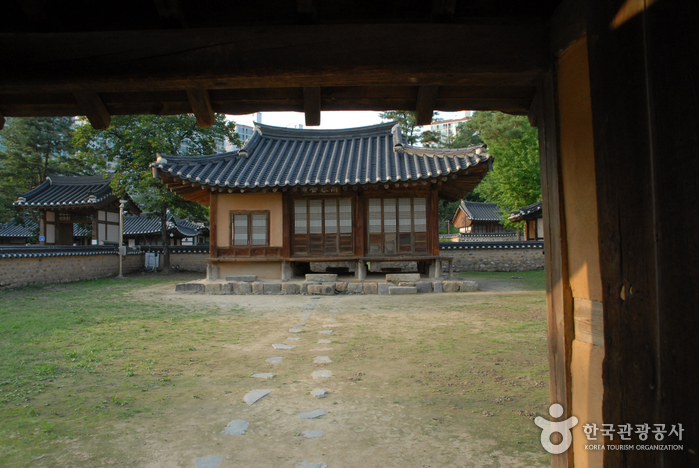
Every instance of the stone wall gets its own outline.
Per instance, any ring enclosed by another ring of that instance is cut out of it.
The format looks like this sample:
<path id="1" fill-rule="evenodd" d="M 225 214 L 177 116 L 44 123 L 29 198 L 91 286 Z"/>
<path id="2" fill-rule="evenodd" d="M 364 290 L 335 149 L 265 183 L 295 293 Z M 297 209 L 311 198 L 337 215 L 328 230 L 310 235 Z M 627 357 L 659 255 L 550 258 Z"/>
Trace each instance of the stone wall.
<path id="1" fill-rule="evenodd" d="M 441 254 L 453 258 L 453 272 L 459 272 L 470 271 L 493 272 L 525 271 L 540 270 L 544 269 L 545 263 L 544 252 L 542 248 L 521 248 L 521 249 L 455 250 L 446 252 L 442 250 Z M 443 271 L 448 271 L 448 262 L 443 262 Z"/>
<path id="2" fill-rule="evenodd" d="M 207 264 L 206 259 L 210 258 L 208 253 L 170 253 L 170 262 L 171 266 L 179 266 L 179 271 L 199 272 L 206 273 Z"/>
<path id="3" fill-rule="evenodd" d="M 12 288 L 41 283 L 60 283 L 109 277 L 118 275 L 119 269 L 119 256 L 115 254 L 106 254 L 104 255 L 76 256 L 50 256 L 31 258 L 13 258 L 0 260 L 0 289 Z M 140 271 L 144 265 L 144 255 L 128 255 L 124 261 L 123 269 L 124 273 Z"/>

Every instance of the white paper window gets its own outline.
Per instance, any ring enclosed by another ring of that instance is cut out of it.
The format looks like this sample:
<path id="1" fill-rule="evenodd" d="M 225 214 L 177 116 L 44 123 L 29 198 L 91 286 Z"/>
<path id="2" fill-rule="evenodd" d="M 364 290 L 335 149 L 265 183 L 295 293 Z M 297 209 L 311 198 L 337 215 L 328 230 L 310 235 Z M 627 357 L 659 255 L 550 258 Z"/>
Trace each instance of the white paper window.
<path id="1" fill-rule="evenodd" d="M 339 199 L 340 224 L 340 233 L 352 233 L 352 214 L 351 199 Z"/>
<path id="2" fill-rule="evenodd" d="M 412 232 L 412 223 L 411 202 L 411 198 L 399 198 L 398 201 L 398 212 L 399 232 L 403 233 L 407 233 Z"/>
<path id="3" fill-rule="evenodd" d="M 396 199 L 391 198 L 383 199 L 384 215 L 384 233 L 396 233 Z"/>
<path id="4" fill-rule="evenodd" d="M 295 200 L 295 234 L 307 234 L 307 204 L 306 200 Z"/>
<path id="5" fill-rule="evenodd" d="M 381 199 L 369 199 L 368 214 L 369 233 L 382 233 L 382 219 Z"/>
<path id="6" fill-rule="evenodd" d="M 322 234 L 322 200 L 311 200 L 309 203 L 309 208 L 310 234 Z"/>
<path id="7" fill-rule="evenodd" d="M 267 245 L 267 214 L 252 214 L 252 240 L 251 245 Z"/>
<path id="8" fill-rule="evenodd" d="M 337 210 L 337 204 L 336 200 L 326 200 L 325 205 L 325 234 L 335 234 L 338 232 L 337 219 L 338 215 Z"/>
<path id="9" fill-rule="evenodd" d="M 426 223 L 426 198 L 413 198 L 414 224 L 414 232 L 427 232 Z"/>
<path id="10" fill-rule="evenodd" d="M 232 235 L 233 245 L 237 246 L 248 245 L 248 215 L 244 214 L 233 215 L 232 231 Z"/>

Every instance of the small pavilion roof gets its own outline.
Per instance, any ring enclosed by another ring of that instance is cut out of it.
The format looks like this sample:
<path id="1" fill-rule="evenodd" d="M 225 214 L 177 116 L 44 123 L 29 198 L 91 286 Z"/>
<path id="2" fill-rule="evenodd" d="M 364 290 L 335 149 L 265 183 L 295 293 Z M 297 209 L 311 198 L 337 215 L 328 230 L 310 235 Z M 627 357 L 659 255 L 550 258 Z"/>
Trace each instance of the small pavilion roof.
<path id="1" fill-rule="evenodd" d="M 26 238 L 36 234 L 38 226 L 34 220 L 27 218 L 21 223 L 11 221 L 4 224 L 0 223 L 0 238 Z M 78 223 L 73 223 L 73 237 L 84 237 L 88 236 L 92 233 L 91 229 L 88 229 Z"/>
<path id="2" fill-rule="evenodd" d="M 507 219 L 512 222 L 516 222 L 524 220 L 528 220 L 543 217 L 542 202 L 540 201 L 535 203 L 531 204 L 517 210 L 511 212 L 511 216 Z"/>
<path id="3" fill-rule="evenodd" d="M 99 176 L 65 176 L 49 175 L 44 182 L 32 190 L 20 196 L 13 204 L 17 208 L 88 208 L 99 209 L 120 199 L 113 193 L 110 185 L 110 179 L 106 179 Z M 140 213 L 139 209 L 127 195 L 126 199 L 131 202 L 126 206 L 128 211 L 134 213 Z"/>
<path id="4" fill-rule="evenodd" d="M 499 221 L 502 219 L 500 213 L 500 208 L 497 204 L 491 203 L 474 202 L 462 200 L 458 210 L 462 211 L 467 218 L 473 221 Z"/>
<path id="5" fill-rule="evenodd" d="M 124 219 L 124 236 L 134 236 L 152 234 L 157 234 L 161 233 L 161 220 L 159 216 L 148 216 L 146 213 L 139 216 L 126 216 Z M 178 237 L 193 237 L 199 234 L 201 228 L 195 224 L 185 219 L 176 218 L 172 214 L 168 213 L 168 221 L 167 219 L 168 232 L 178 234 Z"/>
<path id="6" fill-rule="evenodd" d="M 172 190 L 186 197 L 193 185 L 221 191 L 256 191 L 261 189 L 312 186 L 352 186 L 378 184 L 442 181 L 439 194 L 449 199 L 458 199 L 477 185 L 491 166 L 492 156 L 487 153 L 485 145 L 456 149 L 426 148 L 407 145 L 396 121 L 372 126 L 335 130 L 314 130 L 272 127 L 255 123 L 255 132 L 246 145 L 239 151 L 207 156 L 183 157 L 159 156 L 153 166 L 155 175 L 165 181 Z"/>

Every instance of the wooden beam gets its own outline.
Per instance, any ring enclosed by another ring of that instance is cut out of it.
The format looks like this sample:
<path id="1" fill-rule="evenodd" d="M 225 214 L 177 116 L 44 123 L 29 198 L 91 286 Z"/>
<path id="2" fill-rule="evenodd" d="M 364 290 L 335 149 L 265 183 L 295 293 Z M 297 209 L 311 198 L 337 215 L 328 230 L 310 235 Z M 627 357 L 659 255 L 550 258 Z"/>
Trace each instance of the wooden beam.
<path id="1" fill-rule="evenodd" d="M 5 117 L 3 115 L 1 111 L 0 113 L 0 130 L 2 130 L 4 128 L 6 121 Z"/>
<path id="2" fill-rule="evenodd" d="M 450 22 L 453 20 L 456 6 L 456 0 L 432 0 L 432 21 L 441 23 Z"/>
<path id="3" fill-rule="evenodd" d="M 75 99 L 81 112 L 80 113 L 85 115 L 94 129 L 105 129 L 109 127 L 111 120 L 110 114 L 101 99 L 97 93 L 87 92 L 83 93 L 79 92 L 74 94 Z"/>
<path id="4" fill-rule="evenodd" d="M 305 24 L 312 24 L 316 22 L 317 18 L 317 9 L 315 0 L 297 0 L 297 13 L 300 23 Z"/>
<path id="5" fill-rule="evenodd" d="M 439 88 L 438 86 L 433 85 L 431 86 L 420 86 L 418 92 L 416 111 L 416 121 L 417 125 L 428 125 L 432 122 L 433 112 L 434 112 Z"/>
<path id="6" fill-rule="evenodd" d="M 161 27 L 165 29 L 178 29 L 186 27 L 186 23 L 179 0 L 153 0 L 158 12 L 158 15 L 160 19 Z"/>
<path id="7" fill-rule="evenodd" d="M 304 87 L 303 91 L 305 120 L 306 126 L 319 126 L 321 118 L 320 116 L 321 108 L 321 91 L 319 87 Z"/>
<path id="8" fill-rule="evenodd" d="M 546 263 L 547 321 L 549 365 L 550 400 L 563 406 L 564 414 L 556 420 L 563 421 L 572 415 L 572 402 L 570 364 L 574 334 L 573 301 L 569 278 L 568 263 L 568 252 L 565 217 L 565 209 L 561 179 L 560 156 L 558 146 L 558 127 L 555 77 L 553 72 L 549 72 L 541 83 L 536 99 L 535 107 L 539 113 L 535 120 L 538 124 L 545 237 L 546 241 L 545 258 Z M 569 450 L 561 454 L 552 455 L 552 468 L 562 468 L 572 466 L 573 451 Z"/>
<path id="9" fill-rule="evenodd" d="M 0 75 L 0 93 L 106 92 L 162 90 L 335 86 L 413 85 L 534 85 L 549 61 L 546 26 L 536 21 L 510 24 L 411 24 L 410 31 L 414 37 L 440 37 L 440 47 L 435 47 L 433 41 L 417 41 L 407 49 L 402 44 L 406 26 L 402 24 L 349 24 L 202 29 L 86 32 L 53 34 L 0 34 L 0 63 L 15 63 Z M 220 58 L 237 56 L 242 49 L 246 51 L 245 63 Z M 309 53 L 309 44 L 322 46 L 322 53 Z"/>
<path id="10" fill-rule="evenodd" d="M 208 91 L 204 89 L 189 89 L 186 91 L 192 112 L 195 116 L 199 127 L 209 127 L 213 125 L 215 119 L 214 112 L 212 108 Z"/>

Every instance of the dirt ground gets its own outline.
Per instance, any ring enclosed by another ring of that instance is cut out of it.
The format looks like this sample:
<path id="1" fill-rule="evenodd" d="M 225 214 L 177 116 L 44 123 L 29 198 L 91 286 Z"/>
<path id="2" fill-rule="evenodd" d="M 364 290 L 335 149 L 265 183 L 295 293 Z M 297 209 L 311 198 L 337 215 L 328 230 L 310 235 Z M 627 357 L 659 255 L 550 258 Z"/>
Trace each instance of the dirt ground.
<path id="1" fill-rule="evenodd" d="M 188 345 L 191 357 L 163 373 L 173 385 L 151 387 L 142 412 L 135 417 L 105 425 L 100 434 L 65 441 L 67 450 L 26 466 L 94 466 L 195 467 L 199 458 L 221 456 L 219 467 L 298 467 L 304 462 L 325 463 L 330 467 L 546 467 L 548 459 L 538 443 L 538 430 L 530 419 L 536 413 L 545 414 L 548 400 L 544 292 L 523 290 L 515 281 L 483 280 L 480 292 L 408 296 L 342 295 L 327 297 L 295 296 L 227 296 L 175 294 L 173 284 L 138 289 L 128 295 L 136 303 L 156 302 L 174 307 L 207 308 L 218 312 L 208 318 L 209 333 L 192 326 L 182 331 L 182 342 L 159 348 L 164 360 L 178 345 Z M 250 422 L 245 435 L 226 435 L 221 432 L 232 419 Z M 271 389 L 270 395 L 249 407 L 242 399 L 252 389 Z M 298 418 L 300 413 L 324 408 L 329 414 L 311 421 Z M 278 374 L 271 381 L 249 377 L 262 371 Z M 311 376 L 315 370 L 331 370 L 333 377 L 320 379 Z M 323 399 L 314 398 L 309 392 L 323 387 L 330 393 Z M 273 350 L 273 343 L 292 344 L 293 350 Z M 306 438 L 302 433 L 309 430 L 323 431 L 319 438 Z M 313 363 L 316 356 L 328 356 L 332 363 Z M 264 359 L 282 355 L 281 363 L 271 364 Z M 302 333 L 289 333 L 290 328 L 304 329 Z M 333 330 L 331 335 L 317 333 L 323 330 Z"/>

